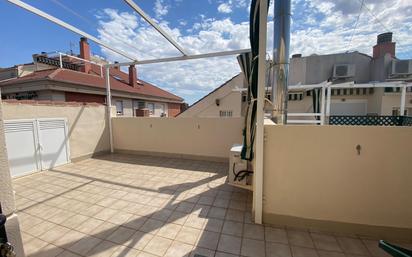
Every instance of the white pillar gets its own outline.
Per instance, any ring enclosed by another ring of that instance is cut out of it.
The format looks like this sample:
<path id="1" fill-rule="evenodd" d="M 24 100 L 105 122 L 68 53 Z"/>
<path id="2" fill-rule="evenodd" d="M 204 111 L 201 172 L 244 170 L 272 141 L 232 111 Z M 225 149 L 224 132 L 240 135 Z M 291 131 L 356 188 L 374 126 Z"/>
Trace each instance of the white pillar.
<path id="1" fill-rule="evenodd" d="M 325 85 L 323 85 L 321 91 L 322 96 L 321 97 L 321 112 L 320 110 L 321 116 L 321 125 L 324 125 L 325 123 L 325 100 L 326 94 L 325 89 Z"/>
<path id="2" fill-rule="evenodd" d="M 401 96 L 400 111 L 400 115 L 403 116 L 404 116 L 405 111 L 406 95 L 406 85 L 405 85 L 401 87 L 402 91 Z"/>
<path id="3" fill-rule="evenodd" d="M 256 142 L 255 157 L 254 186 L 253 195 L 254 193 L 254 215 L 255 213 L 254 221 L 258 224 L 262 224 L 263 202 L 263 178 L 264 146 L 264 106 L 266 75 L 266 51 L 267 29 L 267 0 L 260 0 L 260 8 L 259 31 L 259 51 L 258 74 L 258 93 L 257 98 L 256 129 Z"/>
<path id="4" fill-rule="evenodd" d="M 326 122 L 329 123 L 330 112 L 331 98 L 331 90 L 332 90 L 330 86 L 330 84 L 326 84 L 328 85 L 327 90 L 327 97 L 326 102 L 327 100 L 326 107 Z"/>
<path id="5" fill-rule="evenodd" d="M 59 55 L 60 68 L 64 68 L 63 67 L 62 55 L 60 52 Z"/>
<path id="6" fill-rule="evenodd" d="M 111 99 L 110 80 L 110 67 L 108 66 L 106 66 L 105 83 L 106 81 L 106 99 L 107 111 L 107 115 L 109 130 L 109 136 L 110 148 L 110 152 L 113 153 L 114 152 L 113 141 L 112 123 L 111 106 Z"/>

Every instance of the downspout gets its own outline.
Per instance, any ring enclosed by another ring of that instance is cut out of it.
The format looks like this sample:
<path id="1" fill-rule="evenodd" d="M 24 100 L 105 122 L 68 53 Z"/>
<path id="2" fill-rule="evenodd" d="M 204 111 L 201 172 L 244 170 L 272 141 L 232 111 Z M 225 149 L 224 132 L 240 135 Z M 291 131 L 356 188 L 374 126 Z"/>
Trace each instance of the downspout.
<path id="1" fill-rule="evenodd" d="M 291 0 L 275 0 L 274 9 L 274 39 L 273 58 L 274 66 L 272 70 L 273 74 L 272 95 L 273 110 L 272 111 L 272 120 L 278 124 L 287 124 L 287 100 L 288 88 L 287 90 L 288 83 L 289 61 L 290 35 L 291 7 Z"/>
<path id="2" fill-rule="evenodd" d="M 109 132 L 110 152 L 112 153 L 114 152 L 113 139 L 112 124 L 111 105 L 111 99 L 110 80 L 110 66 L 107 65 L 105 68 L 106 68 L 105 77 L 106 96 L 107 114 Z"/>

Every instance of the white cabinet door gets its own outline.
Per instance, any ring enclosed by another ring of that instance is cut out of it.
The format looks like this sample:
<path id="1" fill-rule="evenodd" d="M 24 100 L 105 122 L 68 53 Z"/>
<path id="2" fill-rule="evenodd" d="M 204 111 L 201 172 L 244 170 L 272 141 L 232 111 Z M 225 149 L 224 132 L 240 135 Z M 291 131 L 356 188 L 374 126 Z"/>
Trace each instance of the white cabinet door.
<path id="1" fill-rule="evenodd" d="M 66 119 L 55 118 L 55 119 L 9 120 L 5 122 L 5 130 L 6 144 L 11 175 L 15 177 L 28 174 L 32 172 L 49 169 L 70 162 L 69 147 L 67 133 L 67 124 Z"/>
<path id="2" fill-rule="evenodd" d="M 7 151 L 11 175 L 14 177 L 24 175 L 41 169 L 39 162 L 38 141 L 36 131 L 36 124 L 35 120 L 14 120 L 12 121 L 6 121 L 4 122 Z"/>
<path id="3" fill-rule="evenodd" d="M 38 119 L 38 133 L 39 137 L 40 147 L 41 164 L 42 170 L 50 169 L 59 165 L 65 164 L 69 162 L 68 137 L 67 139 L 66 121 L 63 119 Z"/>

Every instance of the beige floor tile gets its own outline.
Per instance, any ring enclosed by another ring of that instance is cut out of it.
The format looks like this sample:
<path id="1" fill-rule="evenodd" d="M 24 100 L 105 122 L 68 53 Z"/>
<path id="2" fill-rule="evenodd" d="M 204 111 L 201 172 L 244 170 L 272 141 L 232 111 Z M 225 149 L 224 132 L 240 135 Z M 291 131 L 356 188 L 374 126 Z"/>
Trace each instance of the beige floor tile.
<path id="1" fill-rule="evenodd" d="M 173 212 L 169 217 L 167 221 L 168 222 L 174 223 L 176 224 L 183 225 L 186 221 L 189 215 L 186 213 L 177 211 L 173 211 Z"/>
<path id="2" fill-rule="evenodd" d="M 49 244 L 48 243 L 44 241 L 37 238 L 33 238 L 33 239 L 29 241 L 29 242 L 24 245 L 24 248 L 26 255 L 36 254 L 35 253 L 41 250 L 41 248 L 42 248 Z"/>
<path id="3" fill-rule="evenodd" d="M 230 221 L 225 221 L 223 225 L 222 232 L 224 234 L 226 234 L 241 237 L 243 232 L 243 223 L 236 222 Z"/>
<path id="4" fill-rule="evenodd" d="M 245 224 L 244 226 L 243 233 L 243 237 L 251 239 L 264 240 L 264 228 L 262 225 L 252 224 Z"/>
<path id="5" fill-rule="evenodd" d="M 149 218 L 143 225 L 143 226 L 139 228 L 139 230 L 145 232 L 149 233 L 156 234 L 158 231 L 165 223 L 161 221 Z"/>
<path id="6" fill-rule="evenodd" d="M 268 242 L 266 244 L 266 256 L 269 257 L 291 257 L 291 249 L 289 245 L 285 244 Z"/>
<path id="7" fill-rule="evenodd" d="M 134 234 L 133 234 L 131 238 L 129 238 L 129 239 L 125 245 L 129 247 L 131 247 L 138 250 L 143 250 L 144 248 L 154 236 L 155 235 L 147 233 L 139 231 L 138 231 Z"/>
<path id="8" fill-rule="evenodd" d="M 148 218 L 143 216 L 136 215 L 132 215 L 123 225 L 123 226 L 137 230 L 141 227 L 142 227 L 145 222 L 146 222 Z"/>
<path id="9" fill-rule="evenodd" d="M 126 245 L 128 240 L 129 240 L 136 231 L 132 229 L 124 227 L 120 227 L 117 229 L 111 234 L 106 238 L 106 240 L 122 245 Z"/>
<path id="10" fill-rule="evenodd" d="M 87 256 L 90 257 L 109 257 L 113 256 L 113 253 L 120 247 L 117 244 L 104 240 L 98 244 L 87 253 Z"/>
<path id="11" fill-rule="evenodd" d="M 335 237 L 330 235 L 315 233 L 311 233 L 311 236 L 315 245 L 316 248 L 320 250 L 323 250 L 340 252 L 342 251 Z"/>
<path id="12" fill-rule="evenodd" d="M 241 253 L 242 256 L 253 257 L 265 257 L 265 245 L 264 241 L 244 238 L 242 242 Z"/>
<path id="13" fill-rule="evenodd" d="M 209 249 L 215 251 L 217 248 L 220 236 L 220 234 L 215 232 L 206 231 L 202 231 L 198 239 L 197 244 L 198 247 Z"/>
<path id="14" fill-rule="evenodd" d="M 47 242 L 52 243 L 64 236 L 64 235 L 70 231 L 71 230 L 62 226 L 56 225 L 58 226 L 51 227 L 53 228 L 48 231 L 47 231 L 38 237 L 40 239 Z"/>
<path id="15" fill-rule="evenodd" d="M 57 226 L 56 224 L 46 221 L 44 221 L 32 227 L 26 231 L 29 234 L 35 237 L 37 237 L 48 231 L 49 231 L 54 228 L 53 227 Z"/>
<path id="16" fill-rule="evenodd" d="M 198 256 L 207 257 L 214 257 L 215 255 L 215 251 L 208 249 L 199 247 L 195 247 L 192 251 L 190 255 L 190 257 L 200 257 Z"/>
<path id="17" fill-rule="evenodd" d="M 150 241 L 144 248 L 143 251 L 146 252 L 156 255 L 160 256 L 164 256 L 169 247 L 172 243 L 172 240 L 157 236 L 154 236 Z"/>
<path id="18" fill-rule="evenodd" d="M 80 225 L 82 226 L 79 226 L 75 229 L 78 230 L 80 232 L 91 235 L 95 229 L 104 223 L 104 221 L 99 219 L 91 218 L 89 218 Z"/>
<path id="19" fill-rule="evenodd" d="M 339 243 L 340 246 L 345 253 L 363 255 L 369 255 L 369 253 L 366 247 L 360 239 L 351 238 L 347 237 L 337 237 L 337 239 Z"/>
<path id="20" fill-rule="evenodd" d="M 243 222 L 244 218 L 244 212 L 242 211 L 230 209 L 228 209 L 226 215 L 225 219 L 227 220 L 239 222 Z"/>
<path id="21" fill-rule="evenodd" d="M 154 213 L 150 218 L 158 220 L 165 222 L 166 222 L 173 212 L 173 211 L 167 209 L 164 209 L 160 210 Z"/>
<path id="22" fill-rule="evenodd" d="M 75 230 L 70 230 L 70 231 L 60 238 L 54 242 L 54 244 L 65 249 L 67 249 L 72 245 L 81 239 L 88 236 L 86 234 L 79 232 Z"/>
<path id="23" fill-rule="evenodd" d="M 319 257 L 315 249 L 302 247 L 296 246 L 292 246 L 292 256 L 295 257 Z"/>
<path id="24" fill-rule="evenodd" d="M 334 252 L 330 251 L 318 250 L 318 253 L 319 257 L 346 257 L 344 253 L 340 252 Z"/>
<path id="25" fill-rule="evenodd" d="M 373 240 L 366 239 L 362 240 L 369 252 L 375 257 L 389 257 L 392 255 L 390 255 L 380 248 L 379 247 L 379 241 L 377 240 Z M 410 247 L 409 245 L 408 249 L 412 249 L 411 245 Z"/>
<path id="26" fill-rule="evenodd" d="M 62 253 L 65 250 L 63 249 L 51 244 L 48 244 L 40 249 L 35 253 L 34 254 L 30 254 L 29 257 L 43 257 L 47 256 L 48 257 L 55 257 Z"/>
<path id="27" fill-rule="evenodd" d="M 239 255 L 230 254 L 225 252 L 218 252 L 220 251 L 216 252 L 215 257 L 238 257 Z"/>
<path id="28" fill-rule="evenodd" d="M 110 256 L 113 257 L 137 257 L 140 253 L 141 252 L 135 249 L 124 246 L 121 246 L 116 249 L 116 251 Z"/>
<path id="29" fill-rule="evenodd" d="M 174 240 L 177 234 L 178 234 L 182 227 L 181 225 L 170 223 L 163 225 L 159 231 L 158 231 L 157 235 L 160 236 L 170 239 Z"/>
<path id="30" fill-rule="evenodd" d="M 180 242 L 174 241 L 170 246 L 166 252 L 167 253 L 163 256 L 166 257 L 189 257 L 193 248 L 193 246 L 188 244 L 185 244 Z"/>
<path id="31" fill-rule="evenodd" d="M 119 226 L 115 224 L 108 222 L 104 222 L 99 226 L 97 227 L 89 233 L 93 236 L 101 239 L 105 239 L 117 229 L 119 228 Z"/>
<path id="32" fill-rule="evenodd" d="M 81 239 L 74 244 L 69 247 L 69 250 L 77 254 L 83 255 L 83 256 L 100 243 L 102 242 L 102 240 L 94 237 L 89 236 Z"/>
<path id="33" fill-rule="evenodd" d="M 106 208 L 104 209 L 98 213 L 94 215 L 94 218 L 99 219 L 105 221 L 106 221 L 113 216 L 119 211 L 117 210 Z"/>
<path id="34" fill-rule="evenodd" d="M 89 217 L 84 215 L 78 214 L 76 214 L 65 221 L 63 225 L 62 223 L 63 226 L 73 229 L 76 229 L 78 227 L 84 222 L 89 219 Z"/>
<path id="35" fill-rule="evenodd" d="M 66 250 L 64 251 L 57 256 L 59 257 L 83 257 L 80 255 L 76 254 Z"/>
<path id="36" fill-rule="evenodd" d="M 227 209 L 218 207 L 212 207 L 209 211 L 209 212 L 207 216 L 211 218 L 224 219 L 226 214 Z"/>
<path id="37" fill-rule="evenodd" d="M 279 243 L 288 244 L 288 240 L 286 231 L 285 229 L 269 227 L 265 227 L 265 240 L 269 242 L 274 242 Z"/>
<path id="38" fill-rule="evenodd" d="M 240 254 L 241 246 L 241 239 L 242 238 L 238 237 L 227 235 L 222 234 L 219 241 L 218 247 L 218 251 L 227 253 L 239 255 Z"/>
<path id="39" fill-rule="evenodd" d="M 202 231 L 198 229 L 187 227 L 182 227 L 175 239 L 178 241 L 189 244 L 194 245 L 197 241 L 198 238 Z"/>
<path id="40" fill-rule="evenodd" d="M 119 225 L 122 225 L 126 223 L 133 215 L 129 213 L 120 211 L 106 221 Z"/>
<path id="41" fill-rule="evenodd" d="M 290 244 L 296 246 L 306 247 L 310 248 L 314 248 L 314 245 L 309 233 L 305 231 L 291 230 L 287 230 L 288 237 L 289 241 Z"/>
<path id="42" fill-rule="evenodd" d="M 205 223 L 204 230 L 215 232 L 221 232 L 222 230 L 223 225 L 224 221 L 220 219 L 208 218 Z"/>
<path id="43" fill-rule="evenodd" d="M 203 229 L 206 221 L 206 219 L 195 214 L 191 214 L 193 215 L 189 215 L 184 225 L 186 226 L 195 228 L 199 229 Z"/>

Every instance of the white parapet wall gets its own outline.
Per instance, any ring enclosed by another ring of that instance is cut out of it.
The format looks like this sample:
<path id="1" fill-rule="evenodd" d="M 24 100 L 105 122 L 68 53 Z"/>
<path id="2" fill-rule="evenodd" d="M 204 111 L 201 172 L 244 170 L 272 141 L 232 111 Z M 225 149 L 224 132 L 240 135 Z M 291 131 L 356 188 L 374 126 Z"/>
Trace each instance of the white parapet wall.
<path id="1" fill-rule="evenodd" d="M 243 118 L 142 118 L 138 118 L 113 118 L 113 134 L 115 151 L 126 151 L 139 153 L 162 154 L 179 157 L 190 158 L 203 158 L 221 160 L 228 160 L 231 146 L 236 143 L 242 143 Z"/>
<path id="2" fill-rule="evenodd" d="M 108 125 L 106 115 L 106 106 L 99 104 L 89 104 L 75 103 L 32 101 L 14 101 L 10 102 L 3 102 L 3 120 L 22 119 L 51 118 L 67 118 L 68 122 L 68 132 L 70 147 L 70 155 L 73 160 L 88 157 L 100 152 L 108 152 L 110 149 Z"/>
<path id="3" fill-rule="evenodd" d="M 412 240 L 412 169 L 411 164 L 412 142 L 412 127 L 314 126 L 288 126 L 266 125 L 265 129 L 264 194 L 264 222 L 290 226 L 305 227 L 311 229 L 363 235 L 373 235 L 379 238 L 396 238 Z"/>
<path id="4" fill-rule="evenodd" d="M 15 212 L 15 208 L 14 195 L 8 161 L 7 154 L 5 139 L 3 119 L 2 105 L 0 99 L 0 201 L 2 209 L 3 214 L 7 217 L 6 227 L 6 231 L 9 242 L 14 246 L 17 256 L 24 257 L 24 251 L 20 231 L 18 218 Z"/>

